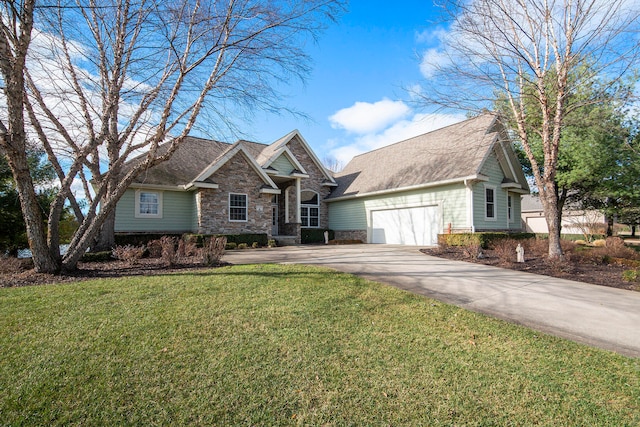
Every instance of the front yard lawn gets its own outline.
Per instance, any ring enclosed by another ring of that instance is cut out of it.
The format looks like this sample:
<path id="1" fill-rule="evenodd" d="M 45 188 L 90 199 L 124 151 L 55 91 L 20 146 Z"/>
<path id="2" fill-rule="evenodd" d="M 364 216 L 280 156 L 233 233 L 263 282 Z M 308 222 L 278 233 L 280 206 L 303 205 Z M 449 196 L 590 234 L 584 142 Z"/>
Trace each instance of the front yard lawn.
<path id="1" fill-rule="evenodd" d="M 553 337 L 352 276 L 325 269 L 301 266 L 260 265 L 240 266 L 147 277 L 132 277 L 0 290 L 0 425 L 543 425 L 640 426 L 640 361 Z"/>

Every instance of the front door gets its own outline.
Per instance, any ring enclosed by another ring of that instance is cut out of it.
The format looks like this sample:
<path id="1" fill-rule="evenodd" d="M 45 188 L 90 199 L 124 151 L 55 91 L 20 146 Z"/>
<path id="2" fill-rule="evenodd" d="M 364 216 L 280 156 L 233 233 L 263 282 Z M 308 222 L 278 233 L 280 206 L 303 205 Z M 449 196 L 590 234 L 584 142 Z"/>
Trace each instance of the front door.
<path id="1" fill-rule="evenodd" d="M 278 234 L 278 206 L 276 205 L 272 205 L 272 236 L 277 236 Z"/>

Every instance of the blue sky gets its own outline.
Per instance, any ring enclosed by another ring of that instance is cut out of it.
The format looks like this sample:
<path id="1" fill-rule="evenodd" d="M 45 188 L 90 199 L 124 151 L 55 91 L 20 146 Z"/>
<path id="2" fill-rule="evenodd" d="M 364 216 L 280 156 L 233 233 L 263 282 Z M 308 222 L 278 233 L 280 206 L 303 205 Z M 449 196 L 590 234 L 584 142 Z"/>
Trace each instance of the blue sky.
<path id="1" fill-rule="evenodd" d="M 246 137 L 256 141 L 269 143 L 297 128 L 321 159 L 333 157 L 345 164 L 353 155 L 408 138 L 464 119 L 463 115 L 425 115 L 427 111 L 413 107 L 407 89 L 422 81 L 421 64 L 423 54 L 437 42 L 437 37 L 432 37 L 441 27 L 438 23 L 440 10 L 429 1 L 405 0 L 400 2 L 355 0 L 350 2 L 347 13 L 342 16 L 338 23 L 330 26 L 321 36 L 318 42 L 307 49 L 313 60 L 313 70 L 305 87 L 295 83 L 288 90 L 290 95 L 283 103 L 308 115 L 310 120 L 297 117 L 257 114 L 254 122 L 241 125 Z"/>

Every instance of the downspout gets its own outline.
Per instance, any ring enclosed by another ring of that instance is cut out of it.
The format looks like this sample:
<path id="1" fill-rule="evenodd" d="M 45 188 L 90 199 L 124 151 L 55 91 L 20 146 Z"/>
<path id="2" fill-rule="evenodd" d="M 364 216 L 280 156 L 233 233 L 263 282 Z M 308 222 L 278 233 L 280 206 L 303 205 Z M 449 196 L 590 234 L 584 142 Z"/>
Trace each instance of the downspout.
<path id="1" fill-rule="evenodd" d="M 467 190 L 468 207 L 467 216 L 467 220 L 470 226 L 472 233 L 475 233 L 474 216 L 473 193 L 472 184 L 470 180 L 464 178 L 464 184 Z"/>

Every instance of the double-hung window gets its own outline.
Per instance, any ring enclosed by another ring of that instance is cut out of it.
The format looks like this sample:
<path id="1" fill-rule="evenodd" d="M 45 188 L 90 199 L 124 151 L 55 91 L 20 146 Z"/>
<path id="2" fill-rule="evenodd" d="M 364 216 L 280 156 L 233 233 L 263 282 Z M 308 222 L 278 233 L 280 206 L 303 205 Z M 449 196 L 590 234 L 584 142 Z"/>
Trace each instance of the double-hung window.
<path id="1" fill-rule="evenodd" d="M 310 190 L 301 191 L 301 227 L 310 228 L 318 228 L 320 224 L 319 221 L 320 216 L 319 195 L 318 193 Z"/>
<path id="2" fill-rule="evenodd" d="M 248 205 L 247 200 L 247 195 L 243 194 L 229 193 L 229 221 L 243 222 L 247 222 L 247 209 Z"/>
<path id="3" fill-rule="evenodd" d="M 162 192 L 157 191 L 137 190 L 135 193 L 135 218 L 162 218 Z"/>
<path id="4" fill-rule="evenodd" d="M 507 197 L 507 201 L 508 207 L 507 205 L 508 216 L 508 220 L 509 222 L 513 222 L 513 206 L 512 197 L 514 196 L 508 195 Z"/>
<path id="5" fill-rule="evenodd" d="M 495 199 L 495 187 L 485 186 L 485 219 L 490 220 L 496 220 Z"/>

